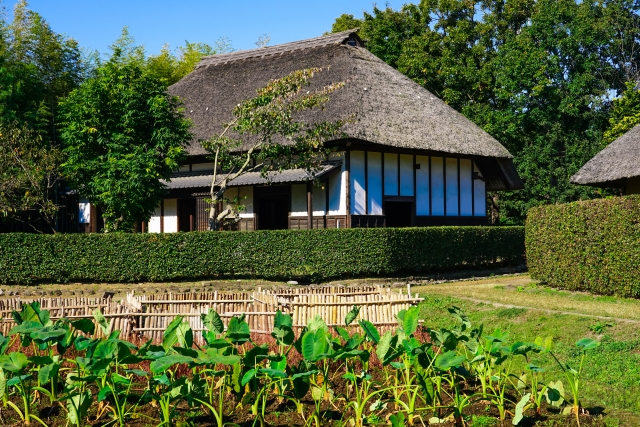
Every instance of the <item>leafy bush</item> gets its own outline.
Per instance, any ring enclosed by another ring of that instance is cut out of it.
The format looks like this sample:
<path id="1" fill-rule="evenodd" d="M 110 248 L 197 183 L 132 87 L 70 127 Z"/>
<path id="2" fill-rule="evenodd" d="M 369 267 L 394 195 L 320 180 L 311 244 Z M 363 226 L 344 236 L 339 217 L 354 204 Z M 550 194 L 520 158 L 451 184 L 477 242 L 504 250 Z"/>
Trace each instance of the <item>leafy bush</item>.
<path id="1" fill-rule="evenodd" d="M 592 293 L 640 298 L 640 196 L 628 196 L 533 208 L 529 211 L 526 226 L 526 249 L 528 266 L 532 277 L 554 286 L 572 290 L 588 291 Z"/>
<path id="2" fill-rule="evenodd" d="M 25 283 L 35 281 L 67 282 L 72 281 L 118 282 L 155 281 L 220 277 L 257 277 L 272 279 L 308 276 L 316 280 L 344 277 L 384 275 L 403 273 L 411 274 L 456 269 L 475 269 L 523 263 L 524 245 L 524 229 L 520 227 L 433 227 L 401 229 L 340 229 L 239 232 L 202 232 L 167 234 L 60 234 L 56 235 L 0 234 L 0 283 Z"/>

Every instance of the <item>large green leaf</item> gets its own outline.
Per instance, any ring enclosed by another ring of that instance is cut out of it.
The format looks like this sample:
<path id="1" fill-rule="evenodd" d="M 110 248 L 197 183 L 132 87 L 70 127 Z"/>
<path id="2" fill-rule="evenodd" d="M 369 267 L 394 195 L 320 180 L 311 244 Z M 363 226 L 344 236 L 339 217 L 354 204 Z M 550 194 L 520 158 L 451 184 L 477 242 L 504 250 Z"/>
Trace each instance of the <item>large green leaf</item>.
<path id="1" fill-rule="evenodd" d="M 88 411 L 92 403 L 92 398 L 91 393 L 88 389 L 83 392 L 78 394 L 72 395 L 67 400 L 67 417 L 69 421 L 72 425 L 78 425 L 82 420 L 86 420 Z"/>
<path id="2" fill-rule="evenodd" d="M 401 319 L 401 325 L 402 329 L 407 336 L 413 335 L 417 329 L 418 325 L 419 315 L 419 309 L 416 305 L 404 311 L 402 317 L 399 312 L 398 318 Z"/>
<path id="3" fill-rule="evenodd" d="M 531 397 L 531 393 L 528 393 L 523 396 L 518 403 L 515 408 L 515 413 L 512 422 L 513 425 L 517 425 L 521 422 L 524 417 L 524 413 L 526 406 L 529 402 Z"/>
<path id="4" fill-rule="evenodd" d="M 100 327 L 102 331 L 102 332 L 105 336 L 109 335 L 109 323 L 104 316 L 99 308 L 96 308 L 93 312 L 93 316 L 96 321 L 96 322 Z"/>
<path id="5" fill-rule="evenodd" d="M 228 328 L 227 329 L 226 336 L 231 342 L 239 344 L 246 342 L 250 339 L 250 330 L 249 326 L 246 321 L 237 317 L 232 317 L 229 322 Z"/>
<path id="6" fill-rule="evenodd" d="M 174 354 L 175 355 L 164 356 L 158 359 L 151 362 L 150 367 L 151 372 L 155 375 L 159 374 L 165 371 L 173 366 L 177 364 L 187 363 L 191 363 L 195 360 L 191 357 Z"/>
<path id="7" fill-rule="evenodd" d="M 274 318 L 274 327 L 276 328 L 280 328 L 284 326 L 291 328 L 293 327 L 293 323 L 292 318 L 289 314 L 284 314 L 279 310 L 277 310 L 277 311 Z"/>
<path id="8" fill-rule="evenodd" d="M 166 351 L 177 344 L 185 348 L 191 348 L 193 343 L 193 335 L 190 326 L 187 322 L 183 322 L 183 316 L 177 316 L 169 325 L 165 331 L 163 337 L 162 346 Z"/>
<path id="9" fill-rule="evenodd" d="M 348 326 L 356 319 L 359 313 L 360 309 L 360 307 L 354 305 L 350 311 L 349 311 L 345 317 L 345 325 Z"/>
<path id="10" fill-rule="evenodd" d="M 378 344 L 380 337 L 379 331 L 377 329 L 370 321 L 362 319 L 359 323 L 364 332 L 367 339 L 375 344 Z"/>
<path id="11" fill-rule="evenodd" d="M 12 352 L 9 354 L 0 356 L 0 368 L 1 368 L 7 371 L 16 373 L 21 371 L 29 365 L 29 361 L 26 355 L 20 352 Z"/>
<path id="12" fill-rule="evenodd" d="M 600 344 L 599 342 L 589 338 L 583 338 L 576 342 L 576 346 L 582 350 L 583 351 L 585 351 L 597 348 Z"/>
<path id="13" fill-rule="evenodd" d="M 324 331 L 328 333 L 329 331 L 328 327 L 325 322 L 320 315 L 315 315 L 313 318 L 308 321 L 307 328 L 308 330 L 313 332 L 319 329 L 323 329 Z"/>
<path id="14" fill-rule="evenodd" d="M 38 371 L 38 379 L 40 384 L 45 384 L 57 377 L 60 366 L 60 363 L 52 363 L 47 365 L 41 366 Z"/>
<path id="15" fill-rule="evenodd" d="M 456 367 L 460 366 L 466 359 L 464 355 L 459 355 L 454 351 L 448 351 L 437 356 L 435 360 L 434 365 L 437 369 L 442 370 L 447 370 Z"/>
<path id="16" fill-rule="evenodd" d="M 310 330 L 305 333 L 302 338 L 302 354 L 305 359 L 310 362 L 315 362 L 326 357 L 330 347 L 330 344 L 327 335 L 327 333 L 324 329 L 320 328 L 314 331 Z"/>
<path id="17" fill-rule="evenodd" d="M 81 319 L 79 319 L 71 322 L 71 325 L 78 330 L 82 332 L 87 334 L 92 335 L 95 333 L 95 325 L 94 323 L 91 319 L 85 318 Z"/>
<path id="18" fill-rule="evenodd" d="M 41 343 L 54 342 L 66 335 L 67 330 L 59 326 L 46 326 L 30 334 L 31 338 L 39 344 Z"/>
<path id="19" fill-rule="evenodd" d="M 223 322 L 221 318 L 215 310 L 209 309 L 208 313 L 204 314 L 205 313 L 201 314 L 201 319 L 205 327 L 208 331 L 212 332 L 217 335 L 220 335 L 224 333 L 224 326 Z"/>

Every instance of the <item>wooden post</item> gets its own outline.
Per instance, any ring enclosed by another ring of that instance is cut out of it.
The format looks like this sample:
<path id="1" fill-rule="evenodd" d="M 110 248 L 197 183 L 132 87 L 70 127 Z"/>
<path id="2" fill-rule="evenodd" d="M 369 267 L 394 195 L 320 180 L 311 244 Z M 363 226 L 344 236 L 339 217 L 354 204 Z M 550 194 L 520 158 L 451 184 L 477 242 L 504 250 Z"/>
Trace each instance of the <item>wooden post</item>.
<path id="1" fill-rule="evenodd" d="M 189 227 L 189 231 L 195 231 L 194 228 L 194 217 L 193 213 L 190 213 L 189 218 L 190 223 Z"/>
<path id="2" fill-rule="evenodd" d="M 94 233 L 98 232 L 98 213 L 96 207 L 92 202 L 90 205 L 90 233 Z"/>
<path id="3" fill-rule="evenodd" d="M 313 226 L 313 204 L 312 185 L 313 185 L 312 181 L 308 181 L 307 184 L 307 228 L 312 230 Z"/>
<path id="4" fill-rule="evenodd" d="M 146 223 L 144 220 L 141 224 L 141 232 L 144 233 L 146 232 Z"/>
<path id="5" fill-rule="evenodd" d="M 351 210 L 350 193 L 351 190 L 350 185 L 350 152 L 348 147 L 345 152 L 345 164 L 346 186 L 346 228 L 351 228 L 351 219 L 350 208 Z"/>

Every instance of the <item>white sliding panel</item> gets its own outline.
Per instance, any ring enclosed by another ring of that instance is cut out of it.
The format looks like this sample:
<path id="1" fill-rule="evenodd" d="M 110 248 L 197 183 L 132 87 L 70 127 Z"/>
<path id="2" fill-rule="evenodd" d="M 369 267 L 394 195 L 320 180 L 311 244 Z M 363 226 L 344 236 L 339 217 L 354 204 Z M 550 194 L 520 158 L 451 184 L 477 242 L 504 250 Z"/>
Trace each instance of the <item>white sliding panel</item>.
<path id="1" fill-rule="evenodd" d="M 485 182 L 480 179 L 474 179 L 474 216 L 486 216 L 486 199 Z M 482 178 L 482 175 L 477 167 L 474 162 L 473 169 L 474 173 L 476 173 L 478 177 Z"/>
<path id="2" fill-rule="evenodd" d="M 238 187 L 240 202 L 240 204 L 244 205 L 246 208 L 244 212 L 240 213 L 240 218 L 252 218 L 254 213 L 253 204 L 253 186 L 244 186 Z"/>
<path id="3" fill-rule="evenodd" d="M 441 157 L 432 157 L 431 162 L 431 216 L 442 216 L 445 214 L 444 209 L 444 159 Z"/>
<path id="4" fill-rule="evenodd" d="M 163 221 L 164 229 L 164 233 L 173 233 L 178 231 L 177 205 L 177 199 L 164 199 L 164 217 Z"/>
<path id="5" fill-rule="evenodd" d="M 161 208 L 159 205 L 155 210 L 154 214 L 150 217 L 150 219 L 148 223 L 148 232 L 151 233 L 160 233 L 161 231 Z"/>
<path id="6" fill-rule="evenodd" d="M 291 184 L 291 216 L 307 216 L 307 194 L 306 183 L 301 184 Z"/>
<path id="7" fill-rule="evenodd" d="M 413 155 L 409 155 L 401 154 L 400 157 L 400 196 L 414 196 L 414 172 Z"/>
<path id="8" fill-rule="evenodd" d="M 312 194 L 313 216 L 324 216 L 326 213 L 326 193 L 325 184 L 323 183 L 319 186 L 314 184 L 312 188 Z"/>
<path id="9" fill-rule="evenodd" d="M 454 158 L 446 158 L 446 216 L 458 216 L 458 199 L 459 195 L 458 182 L 458 161 Z"/>
<path id="10" fill-rule="evenodd" d="M 90 213 L 91 207 L 90 203 L 88 199 L 80 199 L 78 206 L 79 212 L 78 219 L 78 223 L 83 224 L 87 224 L 91 222 L 91 217 Z"/>
<path id="11" fill-rule="evenodd" d="M 368 208 L 368 214 L 373 215 L 382 215 L 382 154 L 378 152 L 367 152 L 367 186 Z"/>
<path id="12" fill-rule="evenodd" d="M 399 196 L 398 168 L 398 154 L 386 153 L 384 155 L 384 195 L 393 196 Z"/>
<path id="13" fill-rule="evenodd" d="M 469 159 L 460 159 L 460 216 L 473 216 L 473 199 L 472 194 L 473 190 L 472 179 L 472 161 Z"/>
<path id="14" fill-rule="evenodd" d="M 211 162 L 210 163 L 206 163 L 194 164 L 191 165 L 191 171 L 193 172 L 208 171 L 213 171 L 214 169 L 214 164 L 215 163 Z"/>
<path id="15" fill-rule="evenodd" d="M 365 151 L 352 151 L 350 154 L 350 172 L 351 214 L 360 215 L 366 215 L 366 210 L 365 161 Z"/>
<path id="16" fill-rule="evenodd" d="M 422 216 L 426 216 L 430 215 L 429 200 L 430 195 L 429 184 L 429 156 L 416 156 L 416 179 L 416 215 Z"/>
<path id="17" fill-rule="evenodd" d="M 330 174 L 329 179 L 329 215 L 346 215 L 346 177 L 345 166 L 343 162 L 341 170 Z"/>

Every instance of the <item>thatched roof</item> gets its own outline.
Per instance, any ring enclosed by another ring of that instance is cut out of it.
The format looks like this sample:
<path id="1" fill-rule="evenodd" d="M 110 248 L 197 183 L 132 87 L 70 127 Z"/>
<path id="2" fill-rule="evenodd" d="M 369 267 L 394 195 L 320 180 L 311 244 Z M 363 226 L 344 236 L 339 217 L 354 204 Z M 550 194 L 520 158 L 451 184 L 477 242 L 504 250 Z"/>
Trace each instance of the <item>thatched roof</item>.
<path id="1" fill-rule="evenodd" d="M 625 134 L 614 141 L 585 164 L 576 174 L 571 177 L 571 182 L 575 184 L 605 187 L 616 187 L 624 185 L 627 178 L 640 177 L 640 126 L 639 124 Z"/>
<path id="2" fill-rule="evenodd" d="M 314 111 L 313 120 L 334 120 L 353 115 L 354 121 L 343 128 L 348 137 L 386 146 L 454 154 L 495 158 L 503 165 L 500 173 L 509 175 L 508 179 L 502 178 L 505 188 L 521 188 L 522 184 L 513 166 L 510 153 L 495 139 L 428 91 L 382 61 L 365 49 L 353 30 L 306 40 L 269 47 L 205 57 L 194 71 L 168 89 L 183 100 L 186 114 L 194 123 L 193 132 L 197 140 L 206 140 L 222 131 L 222 124 L 232 119 L 231 111 L 238 103 L 255 95 L 257 89 L 295 70 L 313 67 L 330 68 L 313 78 L 313 87 L 344 81 L 346 85 L 332 94 L 324 111 Z M 190 155 L 201 155 L 207 153 L 196 140 L 188 150 Z"/>
<path id="3" fill-rule="evenodd" d="M 305 182 L 310 180 L 323 178 L 328 173 L 340 167 L 342 164 L 334 162 L 321 165 L 319 169 L 311 172 L 304 169 L 290 169 L 279 172 L 270 172 L 264 178 L 259 171 L 254 171 L 248 172 L 229 182 L 228 187 L 284 183 Z M 197 172 L 193 173 L 184 173 L 173 176 L 170 181 L 161 181 L 169 190 L 179 189 L 202 188 L 210 186 L 213 178 L 213 172 Z M 220 175 L 217 181 L 221 181 Z"/>

